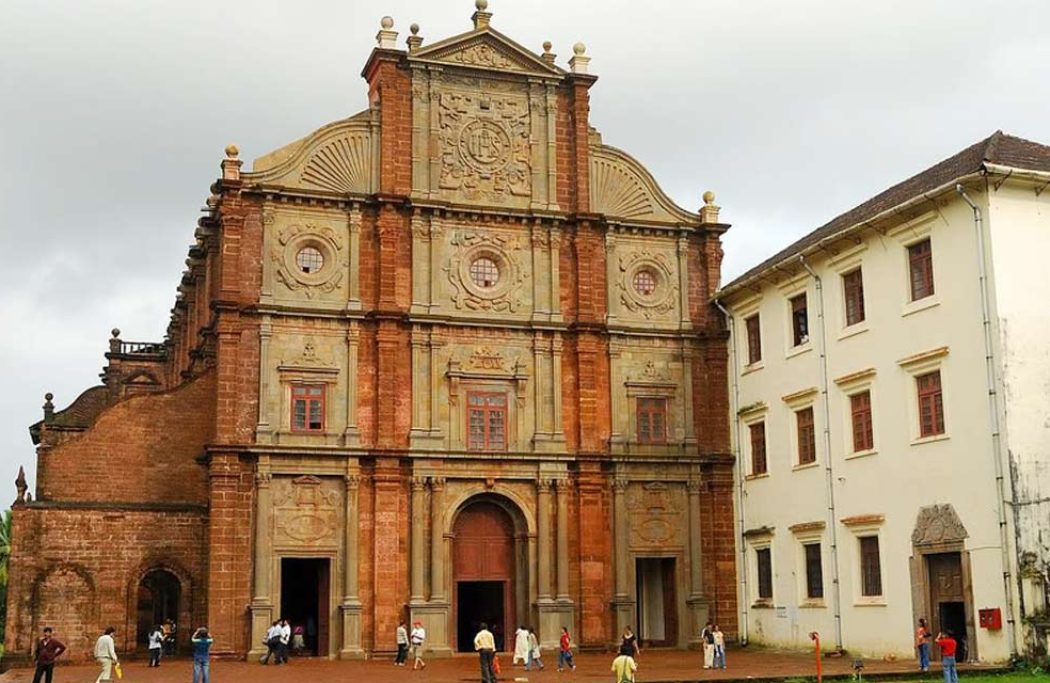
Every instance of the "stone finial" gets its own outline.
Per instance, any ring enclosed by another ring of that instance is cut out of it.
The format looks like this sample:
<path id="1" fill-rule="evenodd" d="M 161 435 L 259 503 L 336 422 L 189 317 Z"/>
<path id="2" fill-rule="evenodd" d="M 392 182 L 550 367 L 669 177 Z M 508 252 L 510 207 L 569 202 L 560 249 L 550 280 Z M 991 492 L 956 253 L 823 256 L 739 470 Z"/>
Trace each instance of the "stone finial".
<path id="1" fill-rule="evenodd" d="M 569 60 L 570 69 L 572 73 L 584 74 L 588 73 L 589 62 L 592 61 L 590 57 L 585 56 L 586 46 L 581 42 L 576 42 L 573 47 L 574 56 Z"/>
<path id="2" fill-rule="evenodd" d="M 394 25 L 394 21 L 392 17 L 388 16 L 384 16 L 381 20 L 381 28 L 376 37 L 378 49 L 396 49 L 396 40 L 399 34 L 392 30 Z"/>
<path id="3" fill-rule="evenodd" d="M 701 222 L 705 224 L 717 224 L 719 220 L 720 207 L 714 204 L 715 198 L 715 193 L 709 190 L 703 193 L 702 197 L 705 205 L 700 209 Z"/>
<path id="4" fill-rule="evenodd" d="M 243 162 L 238 158 L 239 152 L 237 145 L 231 143 L 224 148 L 225 157 L 221 163 L 222 179 L 226 181 L 238 181 L 240 177 L 240 168 Z"/>
<path id="5" fill-rule="evenodd" d="M 109 341 L 109 351 L 112 353 L 119 353 L 121 343 L 120 336 L 121 332 L 118 327 L 111 330 L 111 337 Z"/>
<path id="6" fill-rule="evenodd" d="M 556 56 L 555 54 L 551 52 L 552 47 L 552 43 L 549 41 L 545 41 L 542 46 L 543 48 L 543 52 L 541 56 L 542 60 L 547 64 L 554 65 Z"/>
<path id="7" fill-rule="evenodd" d="M 50 392 L 45 393 L 45 402 L 42 407 L 44 416 L 45 423 L 51 420 L 54 414 L 53 394 Z"/>
<path id="8" fill-rule="evenodd" d="M 492 15 L 493 14 L 487 11 L 488 5 L 488 0 L 475 0 L 475 6 L 477 11 L 472 15 L 472 19 L 475 30 L 486 28 L 490 25 Z"/>
<path id="9" fill-rule="evenodd" d="M 26 503 L 30 503 L 33 501 L 33 497 L 31 491 L 27 491 L 25 495 L 25 501 Z"/>
<path id="10" fill-rule="evenodd" d="M 423 38 L 418 35 L 420 28 L 416 22 L 410 25 L 410 32 L 411 34 L 406 40 L 410 53 L 417 51 L 423 42 Z"/>
<path id="11" fill-rule="evenodd" d="M 28 488 L 23 467 L 20 466 L 15 482 L 16 486 L 17 496 L 15 503 L 16 504 L 26 503 L 26 495 Z"/>

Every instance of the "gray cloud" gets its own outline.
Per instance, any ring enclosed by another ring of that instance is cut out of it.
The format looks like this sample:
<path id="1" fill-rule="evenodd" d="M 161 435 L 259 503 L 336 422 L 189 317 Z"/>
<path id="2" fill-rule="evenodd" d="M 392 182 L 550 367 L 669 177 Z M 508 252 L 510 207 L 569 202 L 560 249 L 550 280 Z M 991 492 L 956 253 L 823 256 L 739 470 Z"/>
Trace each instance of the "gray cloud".
<path id="1" fill-rule="evenodd" d="M 0 207 L 0 245 L 6 261 L 0 276 L 0 448 L 0 504 L 6 504 L 18 464 L 34 463 L 26 426 L 40 418 L 44 391 L 53 391 L 60 408 L 97 380 L 110 327 L 119 326 L 128 340 L 161 338 L 193 227 L 226 143 L 237 142 L 250 159 L 365 107 L 365 86 L 359 75 L 383 14 L 392 14 L 403 41 L 413 20 L 429 42 L 469 29 L 470 0 L 259 2 L 70 1 L 8 0 L 0 32 Z M 860 2 L 829 0 L 763 0 L 555 2 L 551 0 L 491 0 L 495 27 L 533 49 L 551 39 L 563 65 L 577 39 L 585 42 L 600 80 L 592 91 L 592 121 L 607 141 L 642 159 L 675 200 L 694 210 L 704 189 L 716 189 L 725 219 L 735 224 L 725 240 L 728 278 L 849 207 L 998 129 L 1050 142 L 1050 108 L 1043 65 L 1050 63 L 1049 4 L 1036 0 L 989 4 L 973 0 Z"/>

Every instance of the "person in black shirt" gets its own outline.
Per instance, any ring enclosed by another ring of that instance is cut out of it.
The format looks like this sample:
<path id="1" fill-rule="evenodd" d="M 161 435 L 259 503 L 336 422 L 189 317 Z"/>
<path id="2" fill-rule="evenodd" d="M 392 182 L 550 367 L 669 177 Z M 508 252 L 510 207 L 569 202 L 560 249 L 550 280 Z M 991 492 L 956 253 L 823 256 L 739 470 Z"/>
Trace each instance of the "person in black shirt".
<path id="1" fill-rule="evenodd" d="M 629 626 L 625 627 L 619 650 L 619 654 L 629 656 L 636 659 L 640 653 L 640 649 L 636 637 Z"/>

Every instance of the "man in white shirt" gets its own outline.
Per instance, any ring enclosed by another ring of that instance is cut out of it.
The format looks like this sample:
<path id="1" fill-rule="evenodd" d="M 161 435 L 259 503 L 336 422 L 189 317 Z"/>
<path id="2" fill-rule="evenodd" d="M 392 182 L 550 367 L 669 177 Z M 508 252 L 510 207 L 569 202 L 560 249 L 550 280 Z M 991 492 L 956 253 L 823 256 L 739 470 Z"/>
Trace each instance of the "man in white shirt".
<path id="1" fill-rule="evenodd" d="M 412 654 L 414 661 L 413 670 L 421 669 L 426 667 L 426 663 L 423 659 L 423 646 L 426 636 L 426 632 L 421 622 L 415 621 L 410 635 Z"/>
<path id="2" fill-rule="evenodd" d="M 264 639 L 264 643 L 267 647 L 267 652 L 260 660 L 260 664 L 267 665 L 272 655 L 277 662 L 278 655 L 277 653 L 280 637 L 280 622 L 275 620 L 267 630 Z"/>
<path id="3" fill-rule="evenodd" d="M 282 619 L 280 623 L 279 650 L 277 661 L 278 664 L 288 663 L 288 659 L 289 645 L 291 637 L 291 628 L 287 619 Z"/>
<path id="4" fill-rule="evenodd" d="M 96 680 L 96 683 L 104 683 L 112 680 L 112 666 L 118 662 L 113 636 L 116 630 L 113 626 L 105 628 L 104 634 L 97 639 L 94 651 L 94 655 L 101 668 L 100 674 Z"/>
<path id="5" fill-rule="evenodd" d="M 493 667 L 493 663 L 495 647 L 493 634 L 489 631 L 486 623 L 481 623 L 479 631 L 474 640 L 475 651 L 479 651 L 482 683 L 496 683 L 496 676 Z"/>

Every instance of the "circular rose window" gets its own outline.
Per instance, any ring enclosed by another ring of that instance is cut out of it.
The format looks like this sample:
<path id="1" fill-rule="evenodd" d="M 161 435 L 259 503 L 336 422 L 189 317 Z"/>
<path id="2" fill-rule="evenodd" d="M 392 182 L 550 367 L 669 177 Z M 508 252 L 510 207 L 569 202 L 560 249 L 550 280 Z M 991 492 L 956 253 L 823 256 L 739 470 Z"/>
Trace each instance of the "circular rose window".
<path id="1" fill-rule="evenodd" d="M 633 278 L 633 286 L 636 292 L 644 296 L 651 296 L 656 290 L 657 281 L 653 272 L 647 269 L 637 271 Z"/>
<path id="2" fill-rule="evenodd" d="M 299 250 L 296 256 L 296 263 L 301 272 L 307 274 L 317 273 L 323 266 L 324 262 L 323 254 L 316 247 L 308 246 Z"/>
<path id="3" fill-rule="evenodd" d="M 495 261 L 487 257 L 479 257 L 472 262 L 469 269 L 470 276 L 475 285 L 482 288 L 492 288 L 498 283 L 500 275 L 499 269 Z"/>

